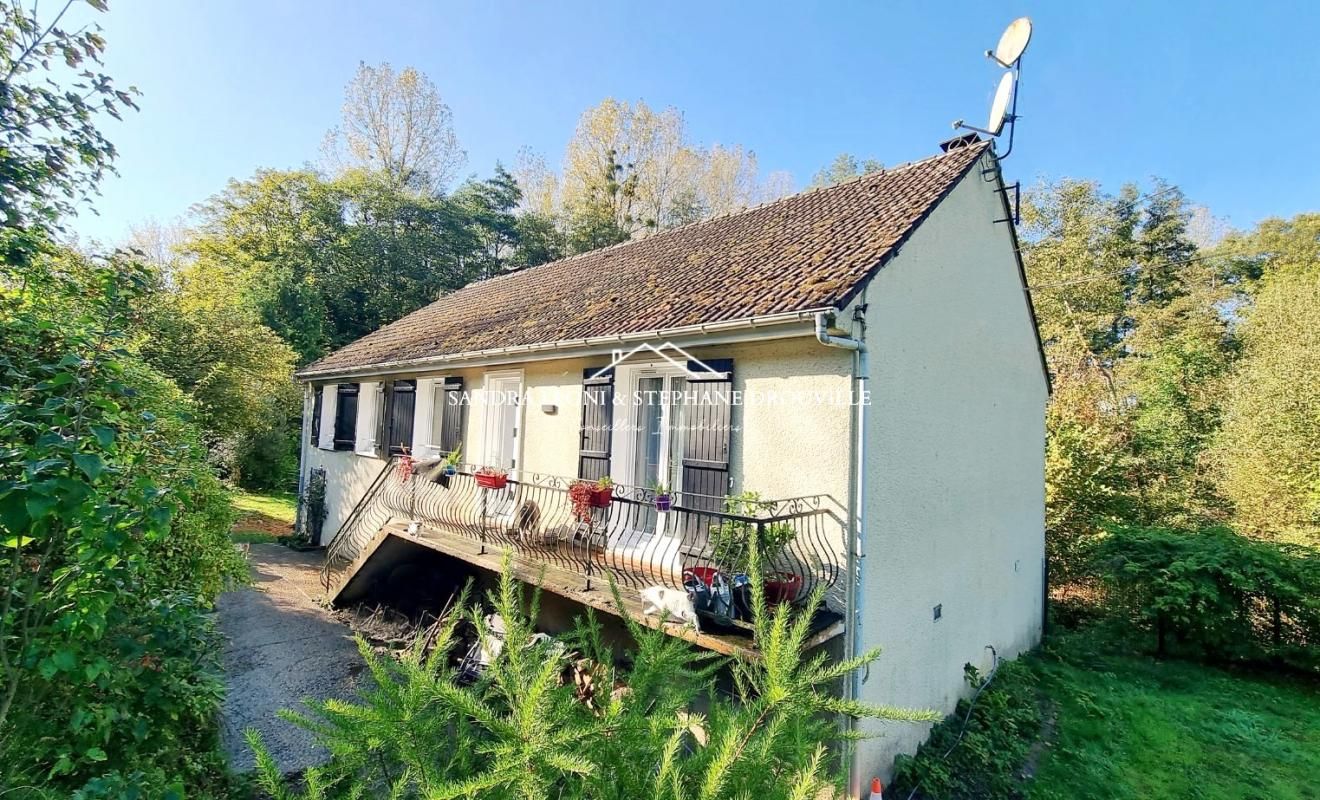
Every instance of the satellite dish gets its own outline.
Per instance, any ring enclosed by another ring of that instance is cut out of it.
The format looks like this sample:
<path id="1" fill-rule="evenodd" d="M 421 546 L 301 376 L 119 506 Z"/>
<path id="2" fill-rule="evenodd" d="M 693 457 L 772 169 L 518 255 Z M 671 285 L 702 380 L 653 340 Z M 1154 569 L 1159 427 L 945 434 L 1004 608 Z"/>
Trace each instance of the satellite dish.
<path id="1" fill-rule="evenodd" d="M 1021 17 L 1010 23 L 1000 37 L 998 44 L 991 57 L 1005 67 L 1012 67 L 1021 57 L 1029 43 L 1032 31 L 1032 23 L 1028 17 Z"/>
<path id="2" fill-rule="evenodd" d="M 996 90 L 991 107 L 989 118 L 986 128 L 986 132 L 994 136 L 998 136 L 1008 115 L 1008 107 L 1013 95 L 1015 76 L 1010 70 L 1003 75 Z"/>

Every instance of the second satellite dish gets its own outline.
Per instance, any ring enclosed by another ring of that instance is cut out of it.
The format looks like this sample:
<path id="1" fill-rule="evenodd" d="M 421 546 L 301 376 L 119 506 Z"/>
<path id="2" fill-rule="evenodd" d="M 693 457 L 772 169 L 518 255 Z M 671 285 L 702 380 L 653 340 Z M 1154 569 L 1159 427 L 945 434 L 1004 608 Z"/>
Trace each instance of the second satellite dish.
<path id="1" fill-rule="evenodd" d="M 990 135 L 999 136 L 1008 113 L 1009 104 L 1012 98 L 1015 80 L 1014 72 L 1006 72 L 1002 77 L 994 96 L 986 129 Z"/>
<path id="2" fill-rule="evenodd" d="M 1026 17 L 1022 17 L 1011 22 L 1004 31 L 992 56 L 1001 65 L 1005 67 L 1012 67 L 1022 56 L 1031 38 L 1032 26 L 1030 19 Z"/>

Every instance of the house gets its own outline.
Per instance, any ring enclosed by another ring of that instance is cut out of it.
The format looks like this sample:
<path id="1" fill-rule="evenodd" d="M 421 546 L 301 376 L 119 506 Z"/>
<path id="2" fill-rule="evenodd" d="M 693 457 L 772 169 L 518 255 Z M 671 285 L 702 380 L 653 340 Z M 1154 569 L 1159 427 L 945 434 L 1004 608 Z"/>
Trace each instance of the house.
<path id="1" fill-rule="evenodd" d="M 581 604 L 646 620 L 638 592 L 650 584 L 677 587 L 745 569 L 728 550 L 731 535 L 756 531 L 775 540 L 767 583 L 791 602 L 820 586 L 828 607 L 813 623 L 819 645 L 839 654 L 883 646 L 881 660 L 843 690 L 873 703 L 951 711 L 965 693 L 964 664 L 982 669 L 1033 646 L 1042 634 L 1044 591 L 1044 417 L 1048 382 L 1001 171 L 991 144 L 972 136 L 951 140 L 933 157 L 733 214 L 472 284 L 313 363 L 298 374 L 306 389 L 301 480 L 325 486 L 326 583 L 332 597 L 348 598 L 374 575 L 420 548 L 487 571 L 511 550 L 521 574 L 563 600 L 563 614 Z M 894 754 L 913 751 L 929 731 L 926 725 L 888 723 L 871 728 L 854 761 L 856 778 L 888 774 Z M 716 650 L 754 652 L 753 642 L 730 631 L 668 627 L 669 631 Z M 609 506 L 596 509 L 573 483 L 608 475 L 616 482 Z M 405 455 L 425 464 L 456 450 L 461 454 L 451 476 L 431 466 L 409 477 L 395 465 Z M 615 608 L 606 577 L 620 585 L 624 608 Z M 481 465 L 507 470 L 507 477 L 478 478 Z M 656 502 L 656 483 L 669 487 L 669 503 Z"/>

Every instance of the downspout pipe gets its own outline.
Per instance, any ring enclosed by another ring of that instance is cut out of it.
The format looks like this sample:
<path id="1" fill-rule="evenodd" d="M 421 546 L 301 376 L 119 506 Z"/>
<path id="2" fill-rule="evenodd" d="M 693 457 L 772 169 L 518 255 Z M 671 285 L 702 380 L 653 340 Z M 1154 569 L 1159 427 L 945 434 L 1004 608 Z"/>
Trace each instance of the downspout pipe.
<path id="1" fill-rule="evenodd" d="M 850 618 L 845 637 L 847 657 L 855 658 L 863 654 L 862 611 L 864 596 L 862 579 L 863 527 L 866 516 L 866 431 L 869 371 L 868 355 L 863 338 L 831 335 L 829 327 L 835 316 L 830 312 L 820 312 L 815 317 L 815 335 L 818 342 L 825 346 L 853 351 L 855 392 L 853 407 L 854 458 L 850 464 L 850 489 L 848 503 L 851 537 L 848 547 L 848 580 L 846 598 Z M 863 782 L 860 765 L 854 753 L 849 755 L 848 797 L 862 798 Z M 862 678 L 858 671 L 853 671 L 845 685 L 845 696 L 849 699 L 860 698 Z M 850 729 L 855 728 L 856 720 L 849 716 L 847 722 Z"/>

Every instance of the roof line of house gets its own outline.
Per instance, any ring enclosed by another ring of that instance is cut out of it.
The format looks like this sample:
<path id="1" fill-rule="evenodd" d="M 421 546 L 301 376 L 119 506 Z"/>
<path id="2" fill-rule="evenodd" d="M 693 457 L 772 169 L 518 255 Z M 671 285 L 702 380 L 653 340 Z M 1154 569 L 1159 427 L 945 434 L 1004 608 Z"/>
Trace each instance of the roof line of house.
<path id="1" fill-rule="evenodd" d="M 814 335 L 815 317 L 821 313 L 839 313 L 835 307 L 821 307 L 796 311 L 713 322 L 663 329 L 633 332 L 551 342 L 526 344 L 444 355 L 382 362 L 344 369 L 300 370 L 294 376 L 301 382 L 324 381 L 333 379 L 394 374 L 448 366 L 474 367 L 519 361 L 541 360 L 610 353 L 621 343 L 682 338 L 689 347 L 742 341 Z M 791 327 L 796 323 L 809 323 L 797 328 Z"/>
<path id="2" fill-rule="evenodd" d="M 806 196 L 863 180 L 877 174 L 893 174 L 942 158 L 942 153 L 897 164 L 850 177 L 833 184 L 808 187 L 802 190 L 741 208 L 727 211 L 660 231 L 653 231 L 637 239 L 628 239 L 580 253 L 576 253 L 542 264 L 520 270 L 505 272 L 476 280 L 466 285 L 464 289 L 501 280 L 551 266 L 622 248 L 653 235 L 673 233 L 707 225 L 728 218 L 767 208 L 801 196 Z M 846 302 L 839 305 L 845 306 Z"/>

